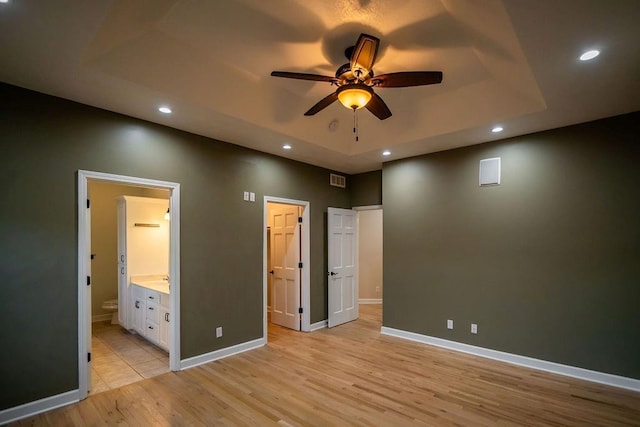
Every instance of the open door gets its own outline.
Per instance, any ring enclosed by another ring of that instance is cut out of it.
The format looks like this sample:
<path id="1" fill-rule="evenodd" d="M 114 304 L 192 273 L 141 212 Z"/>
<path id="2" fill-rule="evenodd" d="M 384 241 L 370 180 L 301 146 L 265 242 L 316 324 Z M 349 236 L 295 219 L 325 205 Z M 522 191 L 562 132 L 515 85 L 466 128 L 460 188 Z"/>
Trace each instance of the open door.
<path id="1" fill-rule="evenodd" d="M 301 261 L 300 248 L 301 225 L 299 221 L 300 211 L 300 206 L 278 204 L 269 209 L 271 264 L 272 270 L 268 273 L 272 275 L 271 282 L 271 322 L 295 330 L 300 330 L 300 317 L 299 309 L 302 305 L 300 299 L 301 271 L 299 265 Z"/>
<path id="2" fill-rule="evenodd" d="M 92 365 L 91 361 L 92 341 L 92 303 L 91 270 L 91 262 L 92 258 L 91 253 L 91 231 L 90 227 L 91 223 L 91 215 L 90 200 L 87 198 L 87 206 L 85 215 L 87 227 L 86 238 L 86 250 L 87 252 L 85 257 L 86 261 L 87 286 L 85 296 L 86 317 L 84 320 L 88 326 L 85 328 L 85 332 L 87 360 L 86 372 L 87 378 L 87 393 L 90 392 L 92 384 Z"/>
<path id="3" fill-rule="evenodd" d="M 328 307 L 328 326 L 333 327 L 354 320 L 358 318 L 358 289 L 356 255 L 357 236 L 356 217 L 356 212 L 352 210 L 333 208 L 328 208 Z"/>

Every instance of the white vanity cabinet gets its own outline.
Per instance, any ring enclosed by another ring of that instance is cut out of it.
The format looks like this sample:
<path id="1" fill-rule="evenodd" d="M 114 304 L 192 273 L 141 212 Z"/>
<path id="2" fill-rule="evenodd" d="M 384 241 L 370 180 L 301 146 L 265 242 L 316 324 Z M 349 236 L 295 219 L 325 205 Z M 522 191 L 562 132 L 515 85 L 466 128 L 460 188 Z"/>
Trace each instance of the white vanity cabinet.
<path id="1" fill-rule="evenodd" d="M 169 323 L 169 295 L 155 290 L 132 284 L 133 303 L 132 308 L 133 330 L 154 344 L 168 351 L 169 349 L 168 335 Z"/>
<path id="2" fill-rule="evenodd" d="M 145 336 L 145 323 L 146 309 L 145 292 L 145 288 L 137 286 L 132 286 L 131 288 L 133 299 L 132 297 L 132 302 L 131 313 L 129 316 L 132 322 L 131 326 L 134 331 L 143 336 Z"/>
<path id="3" fill-rule="evenodd" d="M 170 322 L 169 299 L 169 295 L 161 293 L 160 298 L 161 303 L 159 306 L 159 341 L 158 345 L 164 349 L 169 350 L 169 332 Z"/>
<path id="4" fill-rule="evenodd" d="M 121 196 L 116 199 L 117 203 L 118 257 L 117 261 L 118 275 L 118 307 L 130 307 L 135 304 L 133 293 L 130 287 L 131 278 L 135 276 L 167 274 L 169 267 L 169 253 L 170 223 L 163 218 L 169 206 L 169 200 L 131 196 Z M 124 328 L 138 331 L 135 318 L 129 316 L 136 312 L 118 309 L 118 321 Z"/>
<path id="5" fill-rule="evenodd" d="M 123 310 L 122 307 L 128 307 L 130 300 L 129 277 L 127 267 L 127 259 L 126 242 L 127 238 L 126 217 L 126 203 L 124 197 L 117 199 L 117 238 L 118 258 L 117 262 L 118 274 L 118 320 L 120 325 L 127 329 L 135 329 L 134 324 L 134 319 L 129 317 L 130 310 Z"/>

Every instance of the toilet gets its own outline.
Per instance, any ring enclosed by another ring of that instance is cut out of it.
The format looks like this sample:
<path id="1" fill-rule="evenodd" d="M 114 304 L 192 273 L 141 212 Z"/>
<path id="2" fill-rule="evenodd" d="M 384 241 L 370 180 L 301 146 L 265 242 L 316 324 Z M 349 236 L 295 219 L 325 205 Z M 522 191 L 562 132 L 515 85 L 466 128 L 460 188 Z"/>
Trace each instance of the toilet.
<path id="1" fill-rule="evenodd" d="M 109 311 L 113 310 L 112 318 L 111 320 L 111 324 L 118 324 L 118 300 L 116 299 L 111 299 L 113 300 L 108 300 L 104 301 L 102 305 L 102 309 L 105 310 Z"/>

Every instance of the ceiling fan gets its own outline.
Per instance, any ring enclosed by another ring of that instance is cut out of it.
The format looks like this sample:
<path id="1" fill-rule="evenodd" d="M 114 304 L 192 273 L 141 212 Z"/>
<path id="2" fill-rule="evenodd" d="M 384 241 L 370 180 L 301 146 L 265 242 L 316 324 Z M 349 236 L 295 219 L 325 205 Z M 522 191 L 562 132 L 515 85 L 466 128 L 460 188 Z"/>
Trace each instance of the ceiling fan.
<path id="1" fill-rule="evenodd" d="M 428 85 L 441 83 L 443 75 L 441 71 L 416 71 L 389 73 L 375 76 L 373 70 L 380 40 L 373 36 L 361 33 L 355 45 L 346 49 L 344 54 L 350 62 L 338 67 L 334 77 L 312 74 L 281 71 L 273 71 L 270 76 L 296 79 L 327 82 L 337 86 L 337 90 L 318 102 L 305 113 L 306 116 L 314 115 L 338 100 L 346 107 L 355 110 L 365 107 L 379 119 L 384 120 L 391 116 L 391 112 L 383 100 L 374 92 L 373 88 L 392 88 Z"/>

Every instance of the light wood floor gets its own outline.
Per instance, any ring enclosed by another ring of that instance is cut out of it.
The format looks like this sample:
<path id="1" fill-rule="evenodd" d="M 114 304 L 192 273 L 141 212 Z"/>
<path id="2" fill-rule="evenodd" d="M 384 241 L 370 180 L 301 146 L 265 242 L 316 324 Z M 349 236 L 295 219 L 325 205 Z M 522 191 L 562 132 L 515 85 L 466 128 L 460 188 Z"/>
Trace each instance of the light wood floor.
<path id="1" fill-rule="evenodd" d="M 177 373 L 169 373 L 92 396 L 79 403 L 21 421 L 20 425 L 261 425 L 340 425 L 385 426 L 424 425 L 432 426 L 559 425 L 590 426 L 640 425 L 640 393 L 632 392 L 550 374 L 386 336 L 379 335 L 381 313 L 380 306 L 360 306 L 361 319 L 339 327 L 308 333 L 296 333 L 274 326 L 269 328 L 268 346 Z"/>

